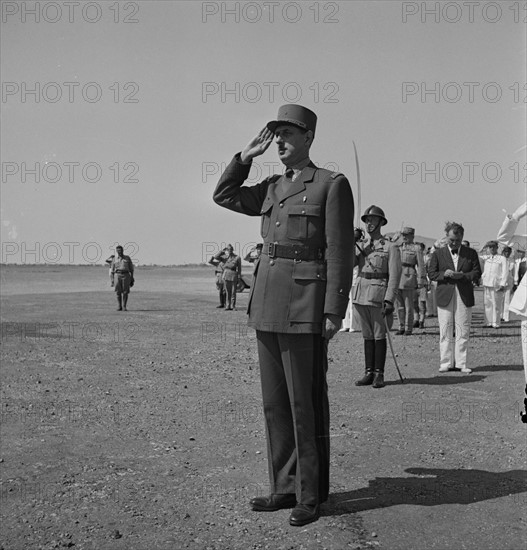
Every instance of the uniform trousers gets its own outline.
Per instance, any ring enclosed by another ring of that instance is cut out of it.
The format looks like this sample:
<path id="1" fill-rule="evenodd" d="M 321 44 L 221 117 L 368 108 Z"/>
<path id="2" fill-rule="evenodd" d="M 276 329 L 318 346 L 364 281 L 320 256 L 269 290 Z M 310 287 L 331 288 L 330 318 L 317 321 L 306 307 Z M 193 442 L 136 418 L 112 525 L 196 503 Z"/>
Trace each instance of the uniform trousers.
<path id="1" fill-rule="evenodd" d="M 382 308 L 368 305 L 354 304 L 359 315 L 363 338 L 367 340 L 379 340 L 386 339 L 386 327 L 384 319 L 382 315 Z M 390 314 L 386 319 L 386 320 L 390 329 L 393 321 L 393 316 Z"/>
<path id="2" fill-rule="evenodd" d="M 119 294 L 121 293 L 128 294 L 130 290 L 131 274 L 129 273 L 116 273 L 116 279 L 114 287 L 115 292 Z"/>
<path id="3" fill-rule="evenodd" d="M 455 368 L 462 369 L 467 368 L 467 356 L 472 314 L 472 307 L 468 307 L 464 304 L 456 286 L 449 304 L 445 307 L 438 306 L 438 320 L 440 332 L 440 368 Z"/>
<path id="4" fill-rule="evenodd" d="M 416 291 L 415 289 L 399 289 L 396 299 L 397 307 L 397 311 L 399 322 L 399 328 L 412 332 L 414 319 L 414 298 Z"/>
<path id="5" fill-rule="evenodd" d="M 271 494 L 296 493 L 297 503 L 315 505 L 327 500 L 329 492 L 329 407 L 326 377 L 327 369 L 327 341 L 319 334 L 293 334 L 257 331 L 257 338 L 266 432 Z"/>
<path id="6" fill-rule="evenodd" d="M 484 286 L 484 304 L 486 324 L 495 327 L 500 327 L 500 317 L 503 305 L 504 296 L 504 292 L 495 290 L 493 287 L 488 287 Z"/>

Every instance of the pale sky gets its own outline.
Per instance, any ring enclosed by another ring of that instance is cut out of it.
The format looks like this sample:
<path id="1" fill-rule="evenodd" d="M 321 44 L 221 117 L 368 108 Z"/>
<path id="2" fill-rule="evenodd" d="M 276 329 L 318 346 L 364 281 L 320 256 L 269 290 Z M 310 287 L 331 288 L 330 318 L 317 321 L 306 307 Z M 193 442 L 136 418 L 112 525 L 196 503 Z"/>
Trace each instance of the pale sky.
<path id="1" fill-rule="evenodd" d="M 236 214 L 214 205 L 211 197 L 222 169 L 275 114 L 282 103 L 300 103 L 315 111 L 319 118 L 311 156 L 315 163 L 346 174 L 358 199 L 353 140 L 357 145 L 361 174 L 361 212 L 372 203 L 384 208 L 389 232 L 410 224 L 420 236 L 441 237 L 446 220 L 462 222 L 467 240 L 481 244 L 495 236 L 505 214 L 526 200 L 526 15 L 522 2 L 407 2 L 390 1 L 292 2 L 104 1 L 84 3 L 2 1 L 1 45 L 2 115 L 1 136 L 2 262 L 102 263 L 117 241 L 140 263 L 177 264 L 202 262 L 229 241 L 242 253 L 259 240 L 259 219 Z M 256 161 L 251 181 L 281 170 L 274 145 Z M 29 9 L 37 6 L 37 14 L 23 11 L 23 4 Z"/>

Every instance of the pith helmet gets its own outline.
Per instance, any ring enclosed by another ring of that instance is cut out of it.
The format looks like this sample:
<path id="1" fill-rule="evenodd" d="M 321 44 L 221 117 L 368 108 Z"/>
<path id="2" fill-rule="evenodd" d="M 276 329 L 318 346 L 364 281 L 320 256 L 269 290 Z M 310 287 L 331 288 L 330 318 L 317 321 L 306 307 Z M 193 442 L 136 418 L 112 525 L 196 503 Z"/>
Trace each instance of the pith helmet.
<path id="1" fill-rule="evenodd" d="M 401 230 L 401 234 L 404 235 L 415 235 L 415 229 L 411 227 L 405 227 Z"/>
<path id="2" fill-rule="evenodd" d="M 380 207 L 373 205 L 372 205 L 366 209 L 361 219 L 364 223 L 366 220 L 364 219 L 368 216 L 377 216 L 381 218 L 381 225 L 385 225 L 387 224 L 387 220 L 385 216 L 384 212 Z"/>
<path id="3" fill-rule="evenodd" d="M 267 123 L 267 127 L 272 133 L 281 124 L 292 124 L 304 130 L 310 130 L 314 133 L 316 128 L 317 118 L 316 114 L 312 111 L 300 105 L 294 104 L 287 104 L 280 107 L 278 111 L 277 119 Z"/>

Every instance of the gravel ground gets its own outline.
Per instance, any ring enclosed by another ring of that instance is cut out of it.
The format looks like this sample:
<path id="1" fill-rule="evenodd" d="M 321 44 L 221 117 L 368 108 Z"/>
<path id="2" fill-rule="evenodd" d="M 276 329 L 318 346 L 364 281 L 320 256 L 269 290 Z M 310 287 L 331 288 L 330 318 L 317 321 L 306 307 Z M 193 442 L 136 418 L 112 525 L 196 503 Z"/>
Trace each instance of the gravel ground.
<path id="1" fill-rule="evenodd" d="M 288 525 L 288 511 L 255 514 L 248 507 L 249 497 L 268 493 L 267 463 L 254 332 L 245 328 L 247 291 L 238 296 L 238 312 L 217 311 L 212 271 L 205 269 L 146 269 L 139 272 L 128 312 L 117 312 L 105 268 L 70 268 L 42 271 L 14 268 L 3 272 L 2 320 L 1 459 L 2 550 L 70 548 L 81 550 L 264 549 L 509 550 L 524 549 L 527 536 L 525 426 L 518 419 L 524 394 L 519 322 L 515 319 L 498 330 L 483 328 L 481 292 L 477 292 L 470 353 L 471 374 L 438 373 L 438 319 L 428 319 L 426 328 L 409 337 L 392 336 L 406 384 L 400 384 L 391 357 L 387 362 L 388 385 L 383 389 L 359 388 L 352 383 L 363 371 L 361 333 L 340 333 L 330 345 L 331 463 L 331 494 L 318 522 L 298 529 Z M 101 287 L 74 293 L 75 282 L 95 275 L 105 282 Z M 170 273 L 169 292 L 162 290 Z"/>

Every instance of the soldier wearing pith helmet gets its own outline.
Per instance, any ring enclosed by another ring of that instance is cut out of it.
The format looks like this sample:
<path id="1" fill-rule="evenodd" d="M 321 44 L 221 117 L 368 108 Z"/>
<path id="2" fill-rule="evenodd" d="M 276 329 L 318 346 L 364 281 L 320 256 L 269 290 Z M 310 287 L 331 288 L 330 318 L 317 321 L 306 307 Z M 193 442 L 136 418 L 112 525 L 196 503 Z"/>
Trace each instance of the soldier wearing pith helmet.
<path id="1" fill-rule="evenodd" d="M 291 525 L 300 526 L 318 520 L 321 504 L 327 500 L 329 491 L 329 409 L 326 378 L 328 341 L 339 331 L 347 307 L 352 274 L 352 253 L 354 245 L 353 222 L 354 206 L 350 184 L 344 175 L 319 168 L 309 158 L 317 121 L 315 113 L 299 104 L 280 106 L 276 120 L 269 122 L 230 163 L 221 177 L 214 194 L 214 201 L 221 206 L 246 215 L 261 217 L 262 253 L 255 263 L 254 276 L 248 303 L 249 326 L 256 329 L 267 440 L 271 491 L 269 496 L 252 498 L 251 505 L 254 511 L 272 511 L 294 507 L 289 520 Z M 272 175 L 251 188 L 243 185 L 249 174 L 252 160 L 265 152 L 274 140 L 278 155 L 285 168 L 285 174 Z"/>
<path id="2" fill-rule="evenodd" d="M 359 267 L 358 281 L 352 296 L 353 302 L 359 315 L 364 343 L 365 365 L 365 375 L 355 383 L 359 386 L 372 385 L 375 389 L 384 387 L 384 375 L 387 347 L 385 317 L 392 317 L 394 309 L 394 304 L 401 275 L 401 263 L 400 256 L 397 246 L 381 234 L 381 227 L 387 224 L 387 219 L 382 209 L 375 205 L 368 207 L 361 218 L 365 225 L 369 238 L 363 248 L 356 246 L 355 257 L 355 262 Z"/>

